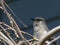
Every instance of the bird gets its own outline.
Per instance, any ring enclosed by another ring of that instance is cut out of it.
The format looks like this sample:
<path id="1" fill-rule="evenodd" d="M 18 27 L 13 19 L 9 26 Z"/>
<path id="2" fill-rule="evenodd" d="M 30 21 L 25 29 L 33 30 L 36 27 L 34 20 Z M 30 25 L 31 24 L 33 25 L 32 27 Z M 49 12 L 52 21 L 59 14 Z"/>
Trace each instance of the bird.
<path id="1" fill-rule="evenodd" d="M 37 18 L 32 18 L 33 22 L 33 26 L 34 32 L 33 36 L 34 38 L 32 39 L 35 39 L 39 41 L 43 36 L 49 32 L 49 29 L 44 18 L 40 17 L 35 17 Z M 54 45 L 57 43 L 55 42 L 54 42 Z M 45 41 L 48 42 L 50 41 Z M 50 39 L 52 39 L 51 37 Z M 55 38 L 55 37 L 54 36 L 54 38 Z"/>
<path id="2" fill-rule="evenodd" d="M 46 22 L 45 24 L 45 19 L 41 17 L 37 17 L 33 19 L 32 18 L 33 22 L 34 34 L 33 36 L 38 38 L 36 39 L 39 39 L 50 30 L 47 28 Z M 40 35 L 40 36 L 39 37 L 39 35 Z"/>

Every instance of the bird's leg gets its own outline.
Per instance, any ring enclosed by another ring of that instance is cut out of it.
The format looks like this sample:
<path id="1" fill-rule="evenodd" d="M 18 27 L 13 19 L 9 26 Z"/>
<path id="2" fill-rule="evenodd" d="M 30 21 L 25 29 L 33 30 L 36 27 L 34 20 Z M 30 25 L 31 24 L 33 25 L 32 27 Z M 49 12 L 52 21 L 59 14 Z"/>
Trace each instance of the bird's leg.
<path id="1" fill-rule="evenodd" d="M 33 37 L 33 40 L 39 40 L 35 37 Z"/>

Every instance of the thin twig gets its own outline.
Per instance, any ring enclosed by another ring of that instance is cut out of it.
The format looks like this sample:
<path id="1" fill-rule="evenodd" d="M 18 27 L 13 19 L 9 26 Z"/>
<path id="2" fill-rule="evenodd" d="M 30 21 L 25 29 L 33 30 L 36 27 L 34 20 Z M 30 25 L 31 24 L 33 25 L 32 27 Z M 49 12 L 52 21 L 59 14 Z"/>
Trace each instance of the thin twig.
<path id="1" fill-rule="evenodd" d="M 1 31 L 0 34 L 0 38 L 7 42 L 9 45 L 15 45 L 10 41 L 12 40 L 9 40 Z"/>
<path id="2" fill-rule="evenodd" d="M 11 38 L 9 34 L 7 34 L 9 32 L 5 31 L 5 30 L 1 25 L 0 26 L 2 29 L 7 35 L 14 44 L 16 45 L 15 41 Z"/>
<path id="3" fill-rule="evenodd" d="M 35 38 L 30 34 L 26 32 L 22 31 L 21 31 L 21 32 L 30 36 L 33 38 Z"/>
<path id="4" fill-rule="evenodd" d="M 4 3 L 9 9 L 12 13 L 18 20 L 20 22 L 27 28 L 28 26 L 22 22 L 22 20 L 18 18 L 11 8 L 7 5 L 9 4 L 6 4 L 4 1 Z"/>
<path id="5" fill-rule="evenodd" d="M 59 35 L 58 37 L 57 37 L 53 40 L 49 42 L 49 45 L 54 42 L 58 40 L 60 37 Z"/>

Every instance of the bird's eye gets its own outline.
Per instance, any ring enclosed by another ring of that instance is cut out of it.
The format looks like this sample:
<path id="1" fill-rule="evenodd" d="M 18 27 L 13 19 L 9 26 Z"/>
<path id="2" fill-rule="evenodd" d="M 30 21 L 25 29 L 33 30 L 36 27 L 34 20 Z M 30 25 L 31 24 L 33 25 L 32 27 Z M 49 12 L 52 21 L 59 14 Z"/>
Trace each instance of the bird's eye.
<path id="1" fill-rule="evenodd" d="M 38 26 L 38 24 L 35 24 L 35 26 Z"/>
<path id="2" fill-rule="evenodd" d="M 42 19 L 35 19 L 35 21 L 42 21 Z"/>

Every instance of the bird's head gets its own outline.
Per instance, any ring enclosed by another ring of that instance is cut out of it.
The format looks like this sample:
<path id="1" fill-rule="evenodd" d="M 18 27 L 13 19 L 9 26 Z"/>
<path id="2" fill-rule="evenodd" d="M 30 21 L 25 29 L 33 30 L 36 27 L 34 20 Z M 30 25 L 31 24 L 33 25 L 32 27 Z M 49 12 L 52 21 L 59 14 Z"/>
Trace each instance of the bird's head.
<path id="1" fill-rule="evenodd" d="M 34 23 L 33 24 L 34 26 L 38 26 L 44 23 L 45 21 L 45 19 L 41 17 L 37 17 L 33 19 L 32 17 L 32 19 Z"/>
<path id="2" fill-rule="evenodd" d="M 41 17 L 35 17 L 37 18 L 32 18 L 33 21 L 45 21 L 45 19 Z"/>

